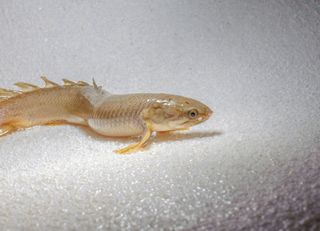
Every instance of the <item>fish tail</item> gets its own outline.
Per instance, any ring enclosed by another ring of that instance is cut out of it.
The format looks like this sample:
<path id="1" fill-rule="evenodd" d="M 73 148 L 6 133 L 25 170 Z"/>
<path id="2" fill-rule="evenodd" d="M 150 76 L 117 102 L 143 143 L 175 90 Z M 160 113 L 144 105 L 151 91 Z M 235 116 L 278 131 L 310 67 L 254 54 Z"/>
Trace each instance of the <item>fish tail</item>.
<path id="1" fill-rule="evenodd" d="M 19 90 L 14 90 L 10 89 L 0 88 L 0 137 L 8 134 L 20 128 L 23 128 L 23 125 L 17 121 L 11 119 L 9 111 L 10 109 L 10 105 L 14 101 L 10 100 L 16 97 L 20 96 L 28 92 L 35 91 L 41 89 L 40 87 L 28 83 L 20 82 L 19 82 L 14 84 L 18 87 L 19 87 Z M 54 85 L 54 83 L 48 80 L 44 77 L 41 77 L 44 81 L 46 85 L 47 88 L 50 84 L 50 87 Z"/>
<path id="2" fill-rule="evenodd" d="M 95 91 L 100 92 L 100 88 L 94 83 L 91 85 L 83 81 L 74 82 L 74 81 L 63 79 L 63 84 L 61 85 L 50 80 L 43 76 L 41 78 L 44 82 L 45 86 L 41 87 L 28 83 L 22 82 L 14 83 L 19 89 L 15 90 L 0 88 L 0 137 L 16 130 L 38 125 L 53 125 L 66 123 L 81 124 L 86 124 L 84 117 L 88 112 L 91 107 L 90 102 L 85 97 L 80 99 L 78 97 L 78 93 L 82 88 L 92 87 Z M 57 102 L 57 97 L 61 97 L 58 105 Z"/>

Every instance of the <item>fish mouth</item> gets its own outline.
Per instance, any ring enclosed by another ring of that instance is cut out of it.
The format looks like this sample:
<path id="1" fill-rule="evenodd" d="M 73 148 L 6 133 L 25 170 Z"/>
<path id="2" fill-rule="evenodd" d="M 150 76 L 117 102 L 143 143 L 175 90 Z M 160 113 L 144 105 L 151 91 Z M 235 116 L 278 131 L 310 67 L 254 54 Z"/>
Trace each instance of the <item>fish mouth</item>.
<path id="1" fill-rule="evenodd" d="M 213 113 L 214 112 L 209 109 L 209 111 L 205 114 L 201 115 L 198 119 L 199 122 L 203 122 L 209 119 Z"/>
<path id="2" fill-rule="evenodd" d="M 208 109 L 208 111 L 206 115 L 204 116 L 203 116 L 205 120 L 209 119 L 212 115 L 213 113 L 214 112 L 210 109 Z"/>

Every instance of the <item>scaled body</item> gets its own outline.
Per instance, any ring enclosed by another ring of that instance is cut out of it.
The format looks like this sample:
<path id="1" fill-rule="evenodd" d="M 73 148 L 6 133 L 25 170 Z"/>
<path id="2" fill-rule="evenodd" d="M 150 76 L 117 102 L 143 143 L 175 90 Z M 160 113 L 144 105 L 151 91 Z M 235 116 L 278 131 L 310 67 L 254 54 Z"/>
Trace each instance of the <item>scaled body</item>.
<path id="1" fill-rule="evenodd" d="M 149 138 L 153 132 L 164 131 L 171 131 L 185 129 L 208 119 L 212 112 L 207 106 L 195 100 L 180 96 L 164 94 L 141 94 L 113 95 L 103 90 L 94 83 L 92 86 L 82 81 L 76 83 L 68 80 L 64 80 L 65 84 L 62 86 L 52 82 L 43 77 L 47 87 L 40 88 L 30 84 L 24 83 L 15 84 L 24 90 L 20 92 L 10 90 L 0 89 L 0 136 L 21 129 L 37 125 L 59 124 L 68 123 L 88 126 L 100 134 L 113 137 L 134 136 L 142 136 L 141 142 L 131 145 L 126 148 L 116 151 L 119 153 L 127 153 L 135 151 L 141 148 Z"/>

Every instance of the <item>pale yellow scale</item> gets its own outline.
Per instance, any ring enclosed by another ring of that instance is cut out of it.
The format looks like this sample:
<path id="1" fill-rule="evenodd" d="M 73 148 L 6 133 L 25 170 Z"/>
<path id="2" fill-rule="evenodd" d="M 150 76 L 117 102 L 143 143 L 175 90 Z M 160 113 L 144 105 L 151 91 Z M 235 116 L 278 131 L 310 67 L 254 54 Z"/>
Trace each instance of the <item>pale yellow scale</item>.
<path id="1" fill-rule="evenodd" d="M 66 124 L 65 123 L 87 126 L 99 133 L 106 136 L 115 137 L 142 136 L 140 142 L 128 146 L 128 147 L 115 151 L 121 154 L 134 152 L 142 148 L 149 139 L 153 132 L 163 132 L 181 130 L 186 129 L 194 125 L 202 122 L 208 119 L 212 113 L 209 107 L 196 100 L 180 96 L 165 94 L 139 94 L 117 95 L 111 94 L 103 90 L 94 83 L 91 85 L 82 81 L 77 82 L 73 82 L 69 80 L 64 80 L 64 85 L 61 86 L 42 76 L 46 86 L 42 88 L 26 83 L 17 83 L 15 84 L 23 90 L 19 91 L 0 89 L 0 136 L 10 133 L 16 130 L 38 125 Z"/>

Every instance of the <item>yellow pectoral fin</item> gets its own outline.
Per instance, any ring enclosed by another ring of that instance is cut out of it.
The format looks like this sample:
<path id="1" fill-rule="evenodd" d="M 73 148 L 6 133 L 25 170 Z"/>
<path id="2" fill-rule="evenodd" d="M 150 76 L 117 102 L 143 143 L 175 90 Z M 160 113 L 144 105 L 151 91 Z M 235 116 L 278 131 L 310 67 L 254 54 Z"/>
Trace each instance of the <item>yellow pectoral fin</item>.
<path id="1" fill-rule="evenodd" d="M 151 136 L 152 132 L 152 127 L 150 123 L 146 123 L 147 125 L 146 131 L 140 142 L 132 144 L 126 147 L 115 151 L 118 154 L 127 154 L 135 152 L 142 148 L 144 146 Z"/>
<path id="2" fill-rule="evenodd" d="M 4 125 L 2 126 L 1 124 L 0 129 L 0 137 L 8 134 L 14 131 L 15 129 L 15 128 L 9 125 Z"/>

